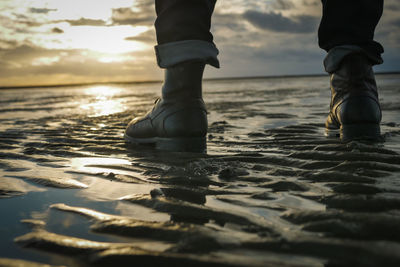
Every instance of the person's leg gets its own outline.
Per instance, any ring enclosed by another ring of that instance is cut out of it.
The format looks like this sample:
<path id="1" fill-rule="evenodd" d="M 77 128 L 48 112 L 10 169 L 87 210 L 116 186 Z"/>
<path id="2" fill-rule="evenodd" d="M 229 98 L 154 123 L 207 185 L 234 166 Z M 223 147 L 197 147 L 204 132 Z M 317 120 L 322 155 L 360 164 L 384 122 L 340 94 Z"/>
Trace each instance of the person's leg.
<path id="1" fill-rule="evenodd" d="M 155 0 L 157 16 L 155 24 L 158 45 L 155 48 L 158 64 L 162 68 L 167 68 L 186 61 L 198 60 L 216 67 L 220 67 L 217 59 L 218 51 L 213 42 L 213 37 L 210 32 L 211 22 L 211 17 L 215 6 L 216 0 Z"/>
<path id="2" fill-rule="evenodd" d="M 161 97 L 151 111 L 143 117 L 136 118 L 129 123 L 125 133 L 125 138 L 128 142 L 137 143 L 153 143 L 161 149 L 180 151 L 203 151 L 206 147 L 207 119 L 206 111 L 202 96 L 202 78 L 205 65 L 209 64 L 215 67 L 220 67 L 217 57 L 218 51 L 213 42 L 213 37 L 210 32 L 211 18 L 216 0 L 156 0 L 157 19 L 155 23 L 158 44 L 155 48 L 158 66 L 165 69 L 165 76 Z"/>
<path id="3" fill-rule="evenodd" d="M 383 11 L 383 0 L 322 0 L 323 8 L 323 14 L 318 33 L 319 37 L 319 44 L 321 48 L 329 52 L 332 48 L 343 45 L 355 45 L 361 47 L 378 58 L 383 51 L 383 48 L 380 44 L 373 40 L 374 36 L 374 31 L 378 23 Z"/>
<path id="4" fill-rule="evenodd" d="M 203 40 L 212 43 L 213 37 L 210 32 L 211 22 L 211 18 L 215 4 L 215 0 L 211 1 L 207 0 L 155 0 L 157 17 L 155 24 L 158 45 L 174 42 L 189 40 Z"/>
<path id="5" fill-rule="evenodd" d="M 373 72 L 372 66 L 383 62 L 381 55 L 384 49 L 378 42 L 374 41 L 374 31 L 382 14 L 383 6 L 383 0 L 322 0 L 323 8 L 323 15 L 318 34 L 320 47 L 328 52 L 324 62 L 325 69 L 330 75 L 332 96 L 329 115 L 326 124 L 327 133 L 331 135 L 340 130 L 341 140 L 349 140 L 361 138 L 380 139 L 380 130 L 381 110 L 379 104 L 377 89 Z"/>

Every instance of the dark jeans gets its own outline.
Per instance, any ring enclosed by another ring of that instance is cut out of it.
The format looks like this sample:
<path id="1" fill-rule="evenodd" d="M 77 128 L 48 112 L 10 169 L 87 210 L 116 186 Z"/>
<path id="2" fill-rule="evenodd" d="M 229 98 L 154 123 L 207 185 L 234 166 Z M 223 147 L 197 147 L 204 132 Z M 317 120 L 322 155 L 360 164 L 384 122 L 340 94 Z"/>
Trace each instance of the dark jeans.
<path id="1" fill-rule="evenodd" d="M 155 24 L 157 39 L 159 45 L 176 41 L 191 40 L 202 40 L 212 42 L 214 38 L 210 32 L 211 22 L 211 17 L 215 6 L 216 0 L 156 0 L 155 2 L 157 17 Z"/>
<path id="2" fill-rule="evenodd" d="M 375 28 L 378 23 L 383 11 L 383 0 L 322 0 L 323 6 L 323 14 L 318 33 L 319 45 L 324 50 L 328 51 L 334 47 L 340 45 L 356 45 L 361 47 L 370 53 L 379 56 L 383 51 L 383 47 L 378 43 L 373 40 Z"/>
<path id="3" fill-rule="evenodd" d="M 319 46 L 324 50 L 328 51 L 334 47 L 342 45 L 355 45 L 359 46 L 371 54 L 380 58 L 380 54 L 383 53 L 383 47 L 378 43 L 373 40 L 375 28 L 383 12 L 383 0 L 322 0 L 323 8 L 323 14 L 318 33 L 319 41 Z M 155 0 L 156 5 L 157 19 L 155 23 L 158 43 L 160 45 L 167 43 L 186 40 L 201 40 L 209 42 L 213 42 L 213 37 L 210 31 L 212 13 L 217 0 Z"/>

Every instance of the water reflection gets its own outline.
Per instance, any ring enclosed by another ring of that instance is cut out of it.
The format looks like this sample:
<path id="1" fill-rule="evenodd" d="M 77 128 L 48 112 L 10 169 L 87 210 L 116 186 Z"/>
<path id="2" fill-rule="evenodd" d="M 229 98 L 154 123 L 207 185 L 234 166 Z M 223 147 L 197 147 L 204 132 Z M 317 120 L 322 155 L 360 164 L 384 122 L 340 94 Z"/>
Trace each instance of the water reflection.
<path id="1" fill-rule="evenodd" d="M 144 176 L 140 171 L 130 170 L 129 169 L 131 165 L 130 161 L 116 158 L 104 158 L 97 157 L 93 158 L 73 158 L 71 161 L 71 168 L 75 175 L 81 175 L 81 179 L 90 186 L 86 190 L 80 191 L 78 195 L 87 199 L 98 201 L 103 201 L 116 200 L 122 197 L 133 193 L 138 194 L 146 194 L 156 187 L 155 185 L 147 183 Z"/>
<path id="2" fill-rule="evenodd" d="M 128 165 L 131 163 L 127 160 L 115 158 L 103 158 L 97 157 L 91 158 L 87 157 L 89 158 L 75 158 L 71 159 L 71 168 L 76 171 L 94 172 L 92 173 L 94 173 L 102 171 L 114 171 L 112 170 L 107 168 L 107 166 L 114 165 L 124 165 L 122 164 Z"/>
<path id="3" fill-rule="evenodd" d="M 114 87 L 108 86 L 97 86 L 93 87 L 90 87 L 83 92 L 88 96 L 88 102 L 82 103 L 80 107 L 86 114 L 87 112 L 89 117 L 94 117 L 110 115 L 116 113 L 122 112 L 126 110 L 126 106 L 124 105 L 125 101 L 122 99 L 114 99 L 121 93 L 122 89 Z"/>

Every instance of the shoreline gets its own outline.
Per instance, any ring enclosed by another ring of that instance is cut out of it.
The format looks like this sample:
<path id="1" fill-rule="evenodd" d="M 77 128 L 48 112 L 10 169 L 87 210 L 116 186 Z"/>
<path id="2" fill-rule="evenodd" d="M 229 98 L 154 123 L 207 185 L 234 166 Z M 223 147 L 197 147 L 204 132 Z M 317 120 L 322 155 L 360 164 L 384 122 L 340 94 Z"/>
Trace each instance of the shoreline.
<path id="1" fill-rule="evenodd" d="M 9 86 L 0 86 L 0 90 L 19 89 L 27 89 L 50 88 L 78 87 L 84 86 L 99 85 L 107 85 L 111 84 L 115 85 L 117 84 L 124 85 L 147 84 L 162 83 L 162 80 L 146 80 L 144 81 L 123 81 L 101 82 L 80 83 L 62 84 L 38 85 Z M 229 77 L 207 78 L 203 79 L 203 81 L 215 81 L 238 80 L 266 79 L 296 78 L 297 77 L 318 77 L 329 76 L 325 73 L 321 73 L 319 74 L 306 74 L 282 75 L 260 76 L 253 76 L 233 77 Z M 396 75 L 400 74 L 400 71 L 395 71 L 391 72 L 376 72 L 375 75 Z"/>

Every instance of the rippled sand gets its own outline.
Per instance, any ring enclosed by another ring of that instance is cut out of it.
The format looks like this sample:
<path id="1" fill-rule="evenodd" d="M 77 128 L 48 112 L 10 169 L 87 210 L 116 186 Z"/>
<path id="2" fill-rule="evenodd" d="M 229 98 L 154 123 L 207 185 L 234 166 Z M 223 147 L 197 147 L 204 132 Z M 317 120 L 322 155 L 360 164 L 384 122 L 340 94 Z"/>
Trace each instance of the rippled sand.
<path id="1" fill-rule="evenodd" d="M 209 113 L 208 154 L 162 152 L 156 151 L 151 147 L 126 145 L 123 140 L 124 127 L 133 116 L 144 114 L 152 105 L 159 92 L 160 84 L 111 85 L 34 89 L 0 90 L 0 266 L 75 266 L 100 265 L 111 266 L 253 266 L 400 266 L 400 75 L 378 75 L 381 102 L 384 113 L 382 128 L 385 143 L 368 144 L 357 142 L 344 143 L 324 137 L 323 124 L 328 111 L 330 93 L 327 77 L 282 78 L 214 81 L 205 82 L 205 97 Z"/>

